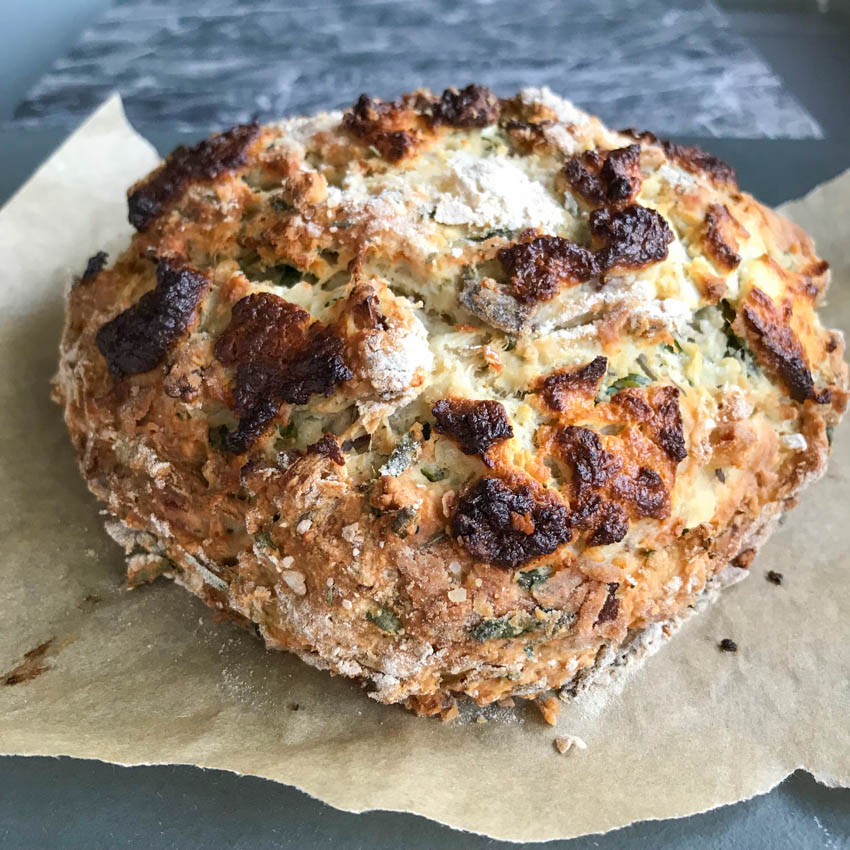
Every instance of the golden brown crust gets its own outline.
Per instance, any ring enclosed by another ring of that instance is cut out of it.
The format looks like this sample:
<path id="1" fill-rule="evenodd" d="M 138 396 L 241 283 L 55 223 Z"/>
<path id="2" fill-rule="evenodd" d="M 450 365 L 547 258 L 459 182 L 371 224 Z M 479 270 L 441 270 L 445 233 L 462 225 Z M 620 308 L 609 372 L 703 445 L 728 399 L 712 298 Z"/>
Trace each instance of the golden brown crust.
<path id="1" fill-rule="evenodd" d="M 726 206 L 722 204 L 711 204 L 708 209 L 706 217 L 705 244 L 707 252 L 722 271 L 731 272 L 741 264 L 741 257 L 738 253 L 738 237 L 746 239 L 749 235 L 730 214 Z"/>
<path id="2" fill-rule="evenodd" d="M 736 190 L 732 169 L 696 149 L 617 133 L 544 90 L 500 100 L 479 86 L 434 95 L 420 91 L 386 104 L 366 97 L 347 113 L 237 129 L 175 155 L 133 190 L 131 210 L 140 232 L 113 265 L 97 254 L 70 293 L 56 389 L 86 481 L 113 517 L 110 528 L 128 549 L 132 582 L 164 571 L 224 615 L 256 625 L 268 646 L 293 651 L 312 664 L 368 682 L 374 697 L 428 714 L 448 711 L 459 695 L 484 703 L 576 684 L 639 634 L 680 617 L 732 559 L 746 560 L 772 518 L 794 503 L 798 489 L 825 469 L 829 436 L 848 400 L 842 336 L 822 327 L 815 312 L 829 274 L 804 232 Z"/>
<path id="3" fill-rule="evenodd" d="M 659 146 L 669 158 L 686 170 L 692 173 L 705 175 L 716 185 L 720 187 L 737 188 L 737 176 L 733 168 L 727 163 L 697 146 L 689 146 L 663 139 L 648 131 L 640 131 L 632 129 L 622 131 L 627 135 L 646 143 Z"/>
<path id="4" fill-rule="evenodd" d="M 744 300 L 740 324 L 756 354 L 766 367 L 776 373 L 785 384 L 794 401 L 801 403 L 811 399 L 822 405 L 831 402 L 831 393 L 829 389 L 816 391 L 811 372 L 805 358 L 805 351 L 789 324 L 792 308 L 788 305 L 781 311 L 764 292 L 754 286 Z"/>
<path id="5" fill-rule="evenodd" d="M 588 363 L 578 368 L 561 370 L 547 376 L 540 381 L 540 388 L 542 397 L 547 406 L 556 411 L 564 411 L 576 405 L 593 398 L 607 369 L 607 359 L 603 356 L 598 356 Z"/>

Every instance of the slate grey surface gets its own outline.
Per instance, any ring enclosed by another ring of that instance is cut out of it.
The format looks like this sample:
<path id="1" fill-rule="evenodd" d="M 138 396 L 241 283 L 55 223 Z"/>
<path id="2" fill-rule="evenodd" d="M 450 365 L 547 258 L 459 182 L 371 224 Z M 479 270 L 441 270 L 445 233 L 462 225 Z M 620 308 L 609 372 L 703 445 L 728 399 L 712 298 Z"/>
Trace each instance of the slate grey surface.
<path id="1" fill-rule="evenodd" d="M 771 793 L 737 805 L 682 819 L 642 823 L 606 834 L 532 845 L 510 844 L 450 829 L 420 817 L 388 812 L 371 812 L 357 815 L 333 810 L 293 788 L 254 778 L 183 766 L 126 768 L 90 761 L 39 758 L 15 759 L 0 758 L 0 845 L 6 850 L 112 850 L 117 847 L 144 850 L 306 850 L 319 847 L 352 850 L 695 850 L 845 850 L 850 830 L 850 789 L 829 790 L 802 772 L 796 773 Z M 569 805 L 569 800 L 548 800 L 540 792 L 533 797 L 537 805 Z"/>
<path id="2" fill-rule="evenodd" d="M 291 788 L 263 780 L 188 767 L 127 768 L 70 759 L 0 758 L 0 846 L 3 850 L 129 848 L 185 850 L 336 847 L 366 850 L 444 848 L 463 850 L 520 847 L 459 833 L 417 817 L 381 812 L 353 815 L 333 810 Z M 771 0 L 720 0 L 734 11 L 730 17 L 769 60 L 827 131 L 830 141 L 694 139 L 737 166 L 743 187 L 773 204 L 797 195 L 850 165 L 847 46 L 850 40 L 843 23 L 826 16 L 774 14 Z M 550 850 L 636 850 L 649 847 L 670 850 L 804 850 L 850 848 L 850 791 L 819 786 L 807 774 L 797 773 L 764 797 L 685 819 L 638 824 L 610 834 L 529 847 Z M 0 204 L 84 116 L 85 108 L 79 106 L 46 122 L 32 121 L 0 129 Z M 72 15 L 70 7 L 92 7 L 99 0 L 28 0 L 26 8 L 31 15 L 52 14 L 50 25 L 5 33 L 0 45 L 0 93 L 7 94 L 18 81 L 20 53 L 47 55 L 43 36 Z M 140 126 L 163 153 L 180 141 L 190 141 L 206 128 L 194 127 L 180 133 L 164 122 Z M 621 88 L 641 86 L 637 75 L 619 81 Z M 767 12 L 735 14 L 739 7 L 756 7 Z M 847 5 L 846 0 L 831 0 L 831 6 Z"/>
<path id="3" fill-rule="evenodd" d="M 98 105 L 113 88 L 121 90 L 129 116 L 141 129 L 162 124 L 181 130 L 218 128 L 258 117 L 265 119 L 351 104 L 361 91 L 388 98 L 426 84 L 435 90 L 476 80 L 505 95 L 528 85 L 546 85 L 619 126 L 637 126 L 665 133 L 726 137 L 820 138 L 823 130 L 715 6 L 705 0 L 533 0 L 310 0 L 306 2 L 257 0 L 119 0 L 86 30 L 75 48 L 51 68 L 14 113 L 17 125 L 70 126 Z"/>

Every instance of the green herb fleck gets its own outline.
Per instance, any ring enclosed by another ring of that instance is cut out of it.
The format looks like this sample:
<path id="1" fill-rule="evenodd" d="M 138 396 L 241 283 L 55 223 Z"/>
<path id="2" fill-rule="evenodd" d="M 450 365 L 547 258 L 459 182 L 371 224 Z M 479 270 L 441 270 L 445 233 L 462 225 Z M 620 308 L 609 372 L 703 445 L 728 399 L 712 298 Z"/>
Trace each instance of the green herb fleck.
<path id="1" fill-rule="evenodd" d="M 275 196 L 270 199 L 270 204 L 273 209 L 278 212 L 287 212 L 292 210 L 292 206 L 281 196 Z"/>
<path id="2" fill-rule="evenodd" d="M 533 645 L 530 644 L 523 647 L 524 652 L 528 658 L 533 659 L 535 653 Z"/>
<path id="3" fill-rule="evenodd" d="M 826 434 L 829 446 L 831 446 L 833 442 L 834 430 L 834 426 L 826 426 Z"/>
<path id="4" fill-rule="evenodd" d="M 269 534 L 265 532 L 259 532 L 254 535 L 254 542 L 262 548 L 276 548 L 272 542 Z"/>
<path id="5" fill-rule="evenodd" d="M 333 226 L 339 229 L 345 230 L 350 228 L 354 226 L 355 222 L 351 219 L 344 219 L 337 221 L 333 222 Z"/>
<path id="6" fill-rule="evenodd" d="M 630 373 L 611 384 L 611 388 L 617 391 L 628 388 L 634 388 L 647 386 L 653 382 L 648 376 L 636 373 Z"/>
<path id="7" fill-rule="evenodd" d="M 268 269 L 269 278 L 274 285 L 290 288 L 300 282 L 303 277 L 302 273 L 294 266 L 286 264 L 280 264 Z"/>
<path id="8" fill-rule="evenodd" d="M 425 542 L 422 548 L 429 548 L 447 539 L 448 539 L 448 535 L 443 531 L 438 531 L 431 535 Z"/>
<path id="9" fill-rule="evenodd" d="M 602 389 L 597 396 L 596 401 L 597 402 L 610 400 L 617 392 L 627 388 L 636 388 L 648 386 L 652 383 L 652 380 L 643 374 L 635 373 L 630 373 L 623 377 L 618 379 L 607 387 Z"/>
<path id="10" fill-rule="evenodd" d="M 734 357 L 742 362 L 749 374 L 760 374 L 760 369 L 745 340 L 735 334 L 732 325 L 736 316 L 736 312 L 730 303 L 725 299 L 720 302 L 723 319 L 723 331 L 727 339 L 726 356 Z"/>
<path id="11" fill-rule="evenodd" d="M 512 336 L 507 336 L 506 338 L 504 350 L 507 351 L 513 351 L 516 347 L 516 338 Z"/>
<path id="12" fill-rule="evenodd" d="M 241 271 L 250 279 L 256 272 L 257 267 L 260 263 L 260 258 L 257 251 L 251 251 L 247 254 L 238 260 Z"/>
<path id="13" fill-rule="evenodd" d="M 420 471 L 425 478 L 431 482 L 436 482 L 441 481 L 448 477 L 450 471 L 446 468 L 438 467 L 432 464 L 423 464 Z"/>
<path id="14" fill-rule="evenodd" d="M 401 629 L 402 623 L 399 617 L 392 609 L 382 606 L 375 611 L 366 613 L 366 619 L 374 624 L 384 631 L 390 633 L 395 634 Z"/>
<path id="15" fill-rule="evenodd" d="M 522 571 L 515 573 L 515 580 L 523 589 L 530 590 L 543 583 L 552 575 L 552 568 L 548 565 L 542 565 L 533 569 Z"/>
<path id="16" fill-rule="evenodd" d="M 417 531 L 418 510 L 413 507 L 403 507 L 396 515 L 393 520 L 391 527 L 392 531 L 400 537 L 404 538 Z"/>
<path id="17" fill-rule="evenodd" d="M 421 444 L 410 433 L 406 433 L 399 441 L 386 462 L 379 470 L 379 474 L 396 477 L 408 469 L 418 457 L 421 450 Z"/>
<path id="18" fill-rule="evenodd" d="M 495 237 L 499 237 L 507 239 L 511 239 L 515 236 L 515 231 L 504 229 L 493 229 L 481 235 L 474 236 L 470 236 L 469 240 L 473 242 L 483 242 Z"/>
<path id="19" fill-rule="evenodd" d="M 208 430 L 208 439 L 210 446 L 219 451 L 225 451 L 225 442 L 229 432 L 227 425 L 219 425 L 221 426 L 210 427 Z"/>
<path id="20" fill-rule="evenodd" d="M 295 422 L 291 421 L 285 425 L 278 426 L 278 432 L 280 437 L 286 440 L 295 440 L 297 437 L 297 427 Z"/>
<path id="21" fill-rule="evenodd" d="M 482 642 L 493 639 L 502 639 L 513 638 L 539 627 L 540 623 L 532 621 L 521 624 L 514 622 L 506 615 L 498 618 L 486 618 L 470 630 L 470 634 L 475 640 Z"/>

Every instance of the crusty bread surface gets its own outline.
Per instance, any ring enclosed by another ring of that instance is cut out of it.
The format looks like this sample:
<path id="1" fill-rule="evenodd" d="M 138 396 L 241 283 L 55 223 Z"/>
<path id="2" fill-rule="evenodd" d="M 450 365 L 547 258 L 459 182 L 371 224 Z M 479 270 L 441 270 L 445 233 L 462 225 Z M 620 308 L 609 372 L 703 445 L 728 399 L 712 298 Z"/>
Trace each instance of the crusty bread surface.
<path id="1" fill-rule="evenodd" d="M 106 528 L 125 548 L 131 585 L 165 574 L 235 620 L 255 628 L 269 647 L 291 651 L 315 666 L 363 681 L 373 699 L 445 716 L 463 696 L 482 705 L 512 696 L 533 697 L 556 688 L 569 695 L 607 663 L 616 665 L 677 622 L 731 572 L 742 575 L 771 524 L 825 468 L 832 434 L 848 399 L 843 336 L 822 326 L 816 312 L 830 275 L 807 234 L 739 189 L 733 169 L 708 153 L 635 130 L 614 131 L 544 88 L 503 99 L 473 85 L 436 95 L 423 90 L 387 102 L 363 96 L 347 111 L 239 127 L 175 152 L 128 192 L 133 241 L 113 262 L 98 252 L 71 287 L 54 395 L 62 407 L 83 476 L 110 515 Z"/>

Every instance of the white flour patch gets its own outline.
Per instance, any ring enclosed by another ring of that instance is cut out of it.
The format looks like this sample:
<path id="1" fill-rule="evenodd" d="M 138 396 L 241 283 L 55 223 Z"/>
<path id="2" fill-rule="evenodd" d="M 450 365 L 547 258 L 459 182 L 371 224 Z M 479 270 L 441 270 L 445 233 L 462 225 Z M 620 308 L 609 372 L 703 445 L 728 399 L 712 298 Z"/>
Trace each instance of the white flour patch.
<path id="1" fill-rule="evenodd" d="M 434 220 L 440 224 L 516 230 L 528 227 L 538 227 L 546 231 L 556 231 L 564 222 L 565 212 L 541 183 L 532 180 L 518 167 L 507 159 L 481 158 L 465 152 L 456 152 L 447 158 L 449 173 L 448 188 L 437 200 Z"/>
<path id="2" fill-rule="evenodd" d="M 554 112 L 558 120 L 565 124 L 583 124 L 589 119 L 589 115 L 578 108 L 571 102 L 554 94 L 548 87 L 529 87 L 520 91 L 520 98 L 524 104 L 531 104 L 538 103 L 542 104 Z"/>

